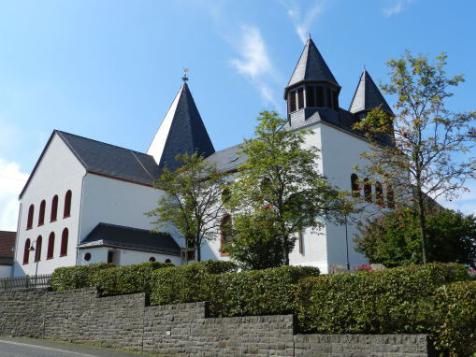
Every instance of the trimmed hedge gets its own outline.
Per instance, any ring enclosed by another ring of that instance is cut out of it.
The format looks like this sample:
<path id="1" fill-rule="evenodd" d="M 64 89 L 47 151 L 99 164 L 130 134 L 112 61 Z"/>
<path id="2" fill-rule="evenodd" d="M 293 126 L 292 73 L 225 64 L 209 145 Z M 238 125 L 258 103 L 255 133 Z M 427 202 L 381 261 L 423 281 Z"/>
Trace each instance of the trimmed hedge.
<path id="1" fill-rule="evenodd" d="M 94 265 L 83 266 L 63 267 L 55 269 L 51 278 L 51 288 L 55 291 L 64 291 L 74 289 L 90 287 L 96 286 L 96 281 L 97 273 L 103 270 L 112 268 L 114 266 L 107 264 L 92 264 Z"/>
<path id="2" fill-rule="evenodd" d="M 432 334 L 435 342 L 435 346 L 438 350 L 451 352 L 460 356 L 468 356 L 476 353 L 476 281 L 470 281 L 466 282 L 459 282 L 444 286 L 438 289 L 434 300 L 436 304 L 435 312 L 436 318 L 433 323 Z"/>
<path id="3" fill-rule="evenodd" d="M 414 333 L 427 331 L 432 319 L 432 299 L 437 288 L 448 283 L 470 279 L 464 266 L 456 264 L 428 264 L 423 266 L 411 266 L 389 269 L 377 272 L 360 272 L 349 274 L 331 275 L 306 279 L 299 284 L 296 293 L 296 302 L 295 311 L 297 315 L 299 327 L 302 332 L 335 333 Z"/>
<path id="4" fill-rule="evenodd" d="M 193 264 L 174 268 L 162 269 L 153 273 L 154 283 L 151 294 L 151 304 L 169 304 L 205 301 L 209 301 L 209 313 L 213 316 L 233 316 L 279 314 L 292 313 L 294 304 L 294 289 L 297 282 L 302 278 L 308 276 L 319 276 L 319 269 L 310 267 L 291 267 L 287 266 L 278 268 L 235 273 L 209 274 L 199 266 Z"/>
<path id="5" fill-rule="evenodd" d="M 101 295 L 115 295 L 142 292 L 149 292 L 151 278 L 150 274 L 154 270 L 164 267 L 169 267 L 172 265 L 156 262 L 133 265 L 123 266 L 118 267 L 110 264 L 96 264 L 84 266 L 79 266 L 59 268 L 54 271 L 52 276 L 51 283 L 52 289 L 56 291 L 64 291 L 72 289 L 92 287 L 96 287 Z"/>

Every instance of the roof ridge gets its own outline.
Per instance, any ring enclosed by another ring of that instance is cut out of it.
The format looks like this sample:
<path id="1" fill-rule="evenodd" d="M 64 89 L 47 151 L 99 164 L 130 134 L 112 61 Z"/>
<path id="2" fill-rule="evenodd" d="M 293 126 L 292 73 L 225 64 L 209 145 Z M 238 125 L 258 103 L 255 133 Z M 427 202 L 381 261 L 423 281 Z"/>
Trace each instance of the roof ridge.
<path id="1" fill-rule="evenodd" d="M 121 146 L 115 144 L 111 144 L 100 140 L 91 138 L 84 136 L 68 132 L 61 130 L 55 129 L 54 131 L 60 134 L 60 135 L 63 134 L 68 135 L 87 140 L 96 142 L 105 145 L 132 152 L 143 155 L 150 156 L 152 156 L 144 152 L 140 152 L 140 151 Z"/>

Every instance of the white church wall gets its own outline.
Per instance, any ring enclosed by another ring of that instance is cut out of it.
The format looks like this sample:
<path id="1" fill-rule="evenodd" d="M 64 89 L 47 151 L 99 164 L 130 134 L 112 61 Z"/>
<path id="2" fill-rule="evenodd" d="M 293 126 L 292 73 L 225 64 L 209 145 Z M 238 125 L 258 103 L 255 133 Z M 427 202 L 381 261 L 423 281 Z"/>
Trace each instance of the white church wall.
<path id="1" fill-rule="evenodd" d="M 156 262 L 164 263 L 168 258 L 173 265 L 180 265 L 182 261 L 180 257 L 166 254 L 154 253 L 123 249 L 114 249 L 106 247 L 99 247 L 97 248 L 81 249 L 80 252 L 78 261 L 79 265 L 87 265 L 101 263 L 107 263 L 108 251 L 112 250 L 116 253 L 117 264 L 122 265 L 139 264 L 149 262 L 151 257 L 155 258 Z M 85 261 L 85 254 L 91 253 L 91 257 L 89 261 Z"/>
<path id="2" fill-rule="evenodd" d="M 154 228 L 152 222 L 155 219 L 144 214 L 157 207 L 158 200 L 165 192 L 150 187 L 91 174 L 87 174 L 84 180 L 84 191 L 81 212 L 80 240 L 84 239 L 100 222 L 148 230 Z M 182 239 L 178 237 L 176 231 L 170 229 L 170 232 L 179 245 L 183 245 Z"/>
<path id="3" fill-rule="evenodd" d="M 42 274 L 51 274 L 56 267 L 76 265 L 76 246 L 78 230 L 80 201 L 82 182 L 85 172 L 84 168 L 58 135 L 54 134 L 49 146 L 46 150 L 20 201 L 22 209 L 20 210 L 14 267 L 14 276 Z M 35 248 L 35 242 L 41 234 L 42 242 L 41 258 L 39 262 L 35 262 L 35 252 L 30 252 L 29 264 L 23 265 L 23 256 L 26 239 L 31 239 Z M 65 195 L 68 190 L 72 190 L 71 217 L 63 218 Z M 66 227 L 69 233 L 67 255 L 60 257 L 61 234 Z M 59 197 L 57 216 L 57 220 L 51 223 L 50 219 L 52 200 L 55 195 Z M 55 239 L 53 259 L 47 260 L 48 240 L 51 232 L 55 233 Z M 46 201 L 44 224 L 38 227 L 40 204 L 42 200 Z M 31 229 L 27 229 L 27 219 L 30 204 L 34 204 L 34 214 L 33 225 Z"/>
<path id="4" fill-rule="evenodd" d="M 351 193 L 351 177 L 352 173 L 356 173 L 355 166 L 365 167 L 365 160 L 361 158 L 361 153 L 371 151 L 371 146 L 364 140 L 346 132 L 323 123 L 321 124 L 322 144 L 323 173 L 333 185 L 337 186 L 340 189 Z M 328 237 L 328 257 L 329 265 L 338 265 L 346 268 L 346 248 L 345 225 L 337 225 L 333 223 L 328 223 L 326 227 L 326 234 Z M 361 254 L 355 251 L 354 237 L 358 232 L 357 223 L 366 219 L 371 212 L 375 213 L 375 207 L 372 205 L 364 212 L 349 218 L 347 226 L 347 233 L 349 252 L 349 259 L 351 268 L 367 262 L 366 258 Z M 375 194 L 374 187 L 372 187 L 373 195 Z"/>

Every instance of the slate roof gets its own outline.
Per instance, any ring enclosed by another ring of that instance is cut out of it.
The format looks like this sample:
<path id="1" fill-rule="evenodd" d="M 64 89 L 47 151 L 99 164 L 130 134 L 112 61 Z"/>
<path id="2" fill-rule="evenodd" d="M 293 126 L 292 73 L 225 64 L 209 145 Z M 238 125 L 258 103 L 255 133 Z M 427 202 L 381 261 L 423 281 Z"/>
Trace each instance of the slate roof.
<path id="1" fill-rule="evenodd" d="M 61 131 L 56 131 L 58 135 L 62 138 L 88 172 L 111 177 L 142 184 L 148 185 L 152 185 L 153 181 L 160 175 L 160 171 L 153 157 L 150 155 L 113 145 Z"/>
<path id="2" fill-rule="evenodd" d="M 210 163 L 216 165 L 217 169 L 221 172 L 230 172 L 234 171 L 241 165 L 246 162 L 247 156 L 240 152 L 241 145 L 236 145 L 231 147 L 218 151 L 209 156 L 206 160 Z"/>
<path id="3" fill-rule="evenodd" d="M 177 168 L 179 164 L 176 160 L 177 154 L 190 153 L 197 153 L 206 157 L 214 153 L 214 148 L 191 93 L 188 84 L 184 82 L 165 118 L 160 127 L 155 139 L 159 141 L 160 158 L 153 151 L 154 141 L 148 152 L 156 157 L 155 159 L 161 169 L 166 167 L 172 170 Z"/>
<path id="4" fill-rule="evenodd" d="M 80 243 L 79 248 L 104 247 L 110 247 L 134 250 L 144 252 L 159 253 L 177 256 L 180 256 L 180 248 L 170 234 L 160 232 L 158 233 L 147 230 L 110 224 L 104 223 L 99 223 Z"/>
<path id="5" fill-rule="evenodd" d="M 388 113 L 393 114 L 391 109 L 375 83 L 368 72 L 364 70 L 361 75 L 359 81 L 349 108 L 349 111 L 353 113 L 358 113 L 364 111 L 368 111 L 378 107 L 381 107 L 382 110 Z"/>
<path id="6" fill-rule="evenodd" d="M 332 83 L 339 87 L 339 85 L 316 46 L 312 39 L 310 37 L 306 43 L 294 71 L 288 84 L 289 87 L 304 81 L 322 81 Z"/>

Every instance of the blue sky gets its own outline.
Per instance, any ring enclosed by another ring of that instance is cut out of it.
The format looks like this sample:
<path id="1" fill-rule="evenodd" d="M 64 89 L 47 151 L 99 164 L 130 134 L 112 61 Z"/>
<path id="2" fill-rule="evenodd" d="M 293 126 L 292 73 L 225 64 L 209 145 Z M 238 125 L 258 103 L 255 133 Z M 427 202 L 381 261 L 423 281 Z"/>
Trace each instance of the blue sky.
<path id="1" fill-rule="evenodd" d="M 16 197 L 52 130 L 59 129 L 141 151 L 146 150 L 167 109 L 180 86 L 183 66 L 190 68 L 190 87 L 216 149 L 233 145 L 252 135 L 257 113 L 264 109 L 275 109 L 284 114 L 283 89 L 296 63 L 306 36 L 310 33 L 342 88 L 340 100 L 342 106 L 347 108 L 364 64 L 378 84 L 388 79 L 385 63 L 389 58 L 401 56 L 406 49 L 433 57 L 444 50 L 449 54 L 448 70 L 450 74 L 464 73 L 466 81 L 456 92 L 450 103 L 451 110 L 466 111 L 475 108 L 476 81 L 474 16 L 476 3 L 422 0 L 274 0 L 263 1 L 181 0 L 172 1 L 118 0 L 23 1 L 0 1 L 0 229 L 15 229 L 16 213 Z M 449 206 L 476 213 L 476 185 L 470 182 L 474 190 Z"/>

